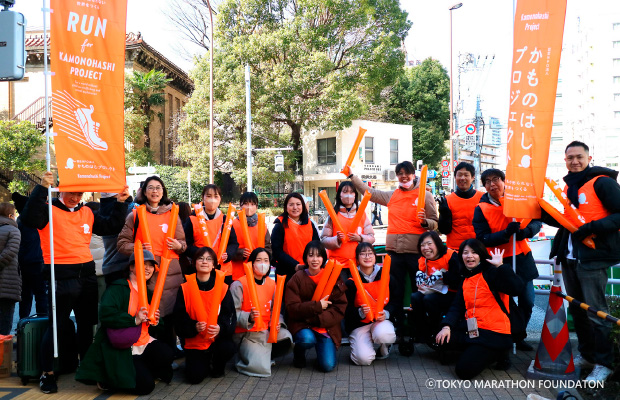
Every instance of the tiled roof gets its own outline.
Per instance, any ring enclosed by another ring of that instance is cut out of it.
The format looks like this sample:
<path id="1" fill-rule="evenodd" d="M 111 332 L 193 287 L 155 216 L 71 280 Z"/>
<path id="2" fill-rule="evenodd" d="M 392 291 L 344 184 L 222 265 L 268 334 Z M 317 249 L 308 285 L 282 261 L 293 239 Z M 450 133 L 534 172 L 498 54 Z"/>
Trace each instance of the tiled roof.
<path id="1" fill-rule="evenodd" d="M 39 48 L 44 46 L 43 37 L 43 33 L 37 34 L 28 34 L 27 32 L 25 43 L 26 50 L 30 49 Z M 140 32 L 134 33 L 130 32 L 126 34 L 126 45 L 138 44 L 142 42 L 142 36 Z M 50 38 L 48 32 L 47 37 L 47 41 L 48 47 L 50 44 Z"/>

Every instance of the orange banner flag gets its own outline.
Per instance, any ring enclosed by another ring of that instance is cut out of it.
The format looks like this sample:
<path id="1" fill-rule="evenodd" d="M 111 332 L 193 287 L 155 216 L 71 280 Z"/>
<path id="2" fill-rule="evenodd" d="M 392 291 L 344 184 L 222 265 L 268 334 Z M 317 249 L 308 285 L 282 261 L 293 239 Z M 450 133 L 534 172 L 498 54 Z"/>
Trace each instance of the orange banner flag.
<path id="1" fill-rule="evenodd" d="M 359 147 L 362 139 L 367 130 L 361 127 L 359 127 L 358 134 L 355 141 L 347 160 L 341 171 L 341 172 L 348 176 L 348 171 L 349 171 Z"/>
<path id="2" fill-rule="evenodd" d="M 144 307 L 148 308 L 149 307 L 147 290 L 146 283 L 144 261 L 143 249 L 141 241 L 137 239 L 134 244 L 134 262 L 136 279 L 137 283 L 138 301 L 138 309 Z"/>
<path id="3" fill-rule="evenodd" d="M 248 287 L 251 305 L 259 312 L 259 316 L 254 322 L 256 328 L 260 331 L 268 329 L 262 317 L 262 306 L 259 302 L 258 295 L 254 278 L 253 268 L 251 263 L 247 262 L 248 263 L 244 263 L 244 269 L 247 280 Z"/>
<path id="4" fill-rule="evenodd" d="M 554 219 L 565 228 L 572 233 L 578 230 L 578 227 L 574 225 L 572 221 L 571 221 L 546 201 L 541 198 L 538 201 L 541 207 Z M 585 245 L 595 250 L 595 244 L 591 237 L 587 237 L 582 241 Z"/>
<path id="5" fill-rule="evenodd" d="M 325 190 L 319 191 L 319 195 L 330 217 L 332 224 L 334 236 L 337 232 L 341 232 L 345 234 L 345 236 L 343 239 L 343 243 L 348 242 L 348 239 L 346 235 L 346 231 L 342 227 L 335 211 L 329 199 Z"/>
<path id="6" fill-rule="evenodd" d="M 381 280 L 379 285 L 379 289 L 377 299 L 377 314 L 383 312 L 385 304 L 389 299 L 389 286 L 391 263 L 391 259 L 390 255 L 386 255 L 383 264 L 381 274 Z"/>
<path id="7" fill-rule="evenodd" d="M 348 260 L 349 268 L 351 272 L 351 276 L 354 283 L 358 292 L 361 296 L 364 304 L 370 307 L 370 311 L 366 317 L 371 321 L 375 319 L 374 312 L 370 306 L 371 304 L 368 299 L 368 295 L 364 287 L 360 277 L 359 272 L 352 260 Z"/>
<path id="8" fill-rule="evenodd" d="M 257 242 L 258 240 L 257 246 L 260 247 L 264 248 L 265 246 L 266 230 L 265 213 L 258 213 L 258 217 L 257 234 L 258 237 Z"/>
<path id="9" fill-rule="evenodd" d="M 283 292 L 285 283 L 286 275 L 277 275 L 276 288 L 274 298 L 274 304 L 272 309 L 270 325 L 270 330 L 269 334 L 268 343 L 276 343 L 277 341 L 278 332 L 277 328 L 280 322 L 281 307 L 283 299 Z"/>
<path id="10" fill-rule="evenodd" d="M 428 169 L 427 165 L 424 165 L 421 170 L 421 174 L 419 184 L 417 204 L 417 214 L 425 209 L 426 183 L 427 179 L 427 169 Z M 419 220 L 420 224 L 425 221 Z"/>
<path id="11" fill-rule="evenodd" d="M 323 290 L 319 300 L 322 299 L 331 294 L 343 268 L 342 264 L 338 262 L 335 262 L 334 267 L 330 275 L 330 277 L 325 286 Z"/>
<path id="12" fill-rule="evenodd" d="M 246 216 L 245 209 L 241 209 L 238 213 L 239 221 L 240 219 L 241 234 L 243 238 L 246 248 L 251 251 L 255 249 L 254 248 L 249 232 L 249 229 Z"/>
<path id="13" fill-rule="evenodd" d="M 331 259 L 327 261 L 327 262 L 323 270 L 322 275 L 313 294 L 312 301 L 318 301 L 322 298 L 321 296 L 328 281 L 334 267 L 335 261 Z"/>
<path id="14" fill-rule="evenodd" d="M 372 195 L 367 191 L 366 191 L 359 206 L 353 219 L 350 226 L 349 233 L 356 233 L 359 226 L 360 226 L 362 219 L 365 215 L 365 210 L 370 199 Z"/>
<path id="15" fill-rule="evenodd" d="M 543 2 L 536 0 L 518 0 L 515 14 L 513 56 L 510 93 L 510 103 L 507 132 L 507 167 L 506 171 L 504 216 L 519 218 L 540 218 L 540 211 L 538 200 L 543 195 L 545 173 L 547 168 L 553 119 L 566 9 L 566 0 L 548 1 Z"/>
<path id="16" fill-rule="evenodd" d="M 217 255 L 218 257 L 218 261 L 221 265 L 222 261 L 222 257 L 227 248 L 233 221 L 232 214 L 235 210 L 235 208 L 230 202 L 229 204 L 226 216 L 226 220 L 222 229 L 222 235 L 221 235 L 219 247 Z"/>
<path id="17" fill-rule="evenodd" d="M 71 0 L 51 0 L 50 7 L 53 11 L 50 15 L 51 32 L 50 37 L 50 61 L 54 72 L 51 79 L 52 91 L 56 158 L 60 181 L 59 190 L 73 192 L 95 191 L 104 192 L 121 192 L 125 186 L 124 131 L 125 30 L 127 9 L 127 0 L 110 0 L 94 2 L 78 2 Z"/>

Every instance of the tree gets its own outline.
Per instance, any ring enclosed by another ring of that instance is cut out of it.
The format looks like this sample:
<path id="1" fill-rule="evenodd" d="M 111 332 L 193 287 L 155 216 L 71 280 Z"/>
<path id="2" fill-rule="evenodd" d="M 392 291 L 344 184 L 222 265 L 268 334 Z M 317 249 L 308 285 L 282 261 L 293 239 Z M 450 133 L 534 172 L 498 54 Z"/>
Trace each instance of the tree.
<path id="1" fill-rule="evenodd" d="M 35 173 L 45 169 L 45 161 L 33 158 L 45 142 L 45 136 L 29 121 L 0 120 L 0 158 L 2 161 L 2 168 L 11 171 L 23 171 L 31 173 Z M 21 186 L 19 182 L 14 180 L 10 184 L 9 188 L 14 191 L 18 189 L 24 191 L 25 187 Z"/>
<path id="2" fill-rule="evenodd" d="M 422 160 L 430 167 L 437 166 L 446 152 L 444 141 L 449 139 L 449 78 L 446 70 L 438 61 L 428 58 L 419 65 L 415 67 L 407 69 L 392 88 L 385 102 L 385 122 L 413 125 L 413 141 L 412 160 Z"/>
<path id="3" fill-rule="evenodd" d="M 144 148 L 150 149 L 150 124 L 155 116 L 162 118 L 163 113 L 156 113 L 153 107 L 165 104 L 166 99 L 163 90 L 170 81 L 163 72 L 155 70 L 151 70 L 145 73 L 140 71 L 134 70 L 131 74 L 126 76 L 125 93 L 125 110 L 146 117 L 142 120 L 143 124 L 143 144 Z"/>

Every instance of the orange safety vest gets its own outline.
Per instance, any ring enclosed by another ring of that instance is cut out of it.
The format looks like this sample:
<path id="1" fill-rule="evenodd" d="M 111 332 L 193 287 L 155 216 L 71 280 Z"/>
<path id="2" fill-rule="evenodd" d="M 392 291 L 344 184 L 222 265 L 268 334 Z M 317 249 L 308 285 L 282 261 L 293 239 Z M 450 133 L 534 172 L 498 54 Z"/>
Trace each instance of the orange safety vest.
<path id="1" fill-rule="evenodd" d="M 325 269 L 323 267 L 319 273 L 313 276 L 312 276 L 308 274 L 308 277 L 318 286 L 322 273 L 324 273 Z M 311 329 L 320 334 L 324 335 L 328 335 L 326 329 L 322 327 L 311 327 Z M 315 289 L 316 291 L 316 287 L 315 285 Z"/>
<path id="2" fill-rule="evenodd" d="M 505 217 L 503 213 L 504 196 L 500 200 L 501 206 L 496 206 L 486 202 L 482 202 L 478 204 L 492 232 L 497 232 L 506 229 L 509 223 L 512 222 L 512 218 Z M 495 248 L 505 251 L 504 252 L 503 258 L 509 257 L 513 255 L 512 236 L 508 243 L 493 247 L 486 247 L 489 252 Z M 516 255 L 522 254 L 526 254 L 530 252 L 530 248 L 525 239 L 516 242 Z M 517 222 L 521 222 L 518 218 Z"/>
<path id="3" fill-rule="evenodd" d="M 355 252 L 358 242 L 347 241 L 347 242 L 342 243 L 340 249 L 331 250 L 327 250 L 328 258 L 330 259 L 334 259 L 339 262 L 346 265 L 348 260 L 353 260 L 355 263 Z M 339 212 L 337 216 L 346 236 L 347 233 L 357 233 L 361 235 L 363 231 L 363 227 L 367 218 L 365 214 L 362 218 L 361 223 L 357 228 L 355 232 L 351 232 L 351 224 L 354 218 L 349 218 Z M 332 224 L 334 235 L 332 236 L 336 236 L 335 227 L 333 223 Z"/>
<path id="4" fill-rule="evenodd" d="M 130 280 L 127 280 L 130 290 L 130 296 L 128 308 L 128 314 L 132 316 L 136 315 L 138 311 L 138 291 L 133 286 Z M 148 344 L 150 340 L 150 336 L 148 330 L 148 324 L 145 322 L 143 322 L 141 328 L 141 333 L 139 339 L 134 344 L 134 346 L 142 346 Z"/>
<path id="5" fill-rule="evenodd" d="M 418 260 L 418 265 L 419 271 L 425 272 L 429 276 L 438 271 L 449 271 L 449 262 L 451 258 L 455 251 L 451 249 L 447 249 L 447 253 L 440 258 L 436 260 L 429 260 L 424 257 L 420 257 Z"/>
<path id="6" fill-rule="evenodd" d="M 194 216 L 190 216 L 193 230 L 194 246 L 199 247 L 208 247 L 208 241 L 203 239 L 205 233 L 202 228 L 202 221 L 204 221 L 206 231 L 210 240 L 212 241 L 211 248 L 217 253 L 219 248 L 222 229 L 224 222 L 224 214 L 221 214 L 212 220 L 201 218 Z M 221 270 L 227 275 L 232 275 L 233 266 L 230 259 L 233 255 L 228 255 L 229 259 L 221 266 Z"/>
<path id="7" fill-rule="evenodd" d="M 303 263 L 303 253 L 306 245 L 312 240 L 313 234 L 313 226 L 310 220 L 304 225 L 300 225 L 290 220 L 287 228 L 283 223 L 283 216 L 278 217 L 284 228 L 284 242 L 283 249 L 285 253 L 300 263 Z"/>
<path id="8" fill-rule="evenodd" d="M 248 244 L 245 243 L 243 236 L 239 219 L 235 218 L 233 221 L 233 228 L 237 235 L 237 240 L 239 244 L 239 249 L 243 249 L 248 248 Z M 239 261 L 232 261 L 232 280 L 238 280 L 243 276 L 245 276 L 243 265 L 244 260 Z M 248 226 L 249 233 L 250 239 L 255 247 L 259 246 L 258 245 L 258 225 L 252 227 Z"/>
<path id="9" fill-rule="evenodd" d="M 376 280 L 373 282 L 367 283 L 361 282 L 367 294 L 367 297 L 369 302 L 368 306 L 376 313 L 378 296 L 379 296 L 380 280 Z M 360 307 L 364 302 L 362 294 L 357 290 L 354 302 L 355 307 Z M 367 323 L 372 321 L 367 317 L 361 321 Z M 389 288 L 388 290 L 388 295 L 385 305 L 389 299 Z M 359 270 L 351 272 L 353 273 L 357 272 L 359 275 Z M 351 278 L 348 279 L 352 280 Z"/>
<path id="10" fill-rule="evenodd" d="M 510 321 L 508 317 L 502 310 L 484 278 L 482 272 L 476 275 L 465 279 L 463 283 L 463 295 L 466 309 L 465 318 L 475 317 L 479 328 L 503 334 L 511 334 Z M 504 303 L 507 310 L 509 310 L 508 295 L 500 293 L 500 297 Z"/>
<path id="11" fill-rule="evenodd" d="M 213 289 L 206 291 L 199 291 L 202 299 L 202 304 L 193 304 L 189 295 L 189 291 L 188 286 L 190 282 L 185 282 L 181 286 L 183 290 L 183 294 L 187 313 L 194 320 L 198 320 L 196 309 L 196 307 L 203 307 L 207 310 L 211 310 L 211 302 L 214 300 L 212 295 Z M 185 348 L 191 349 L 204 350 L 208 349 L 213 341 L 206 338 L 206 330 L 193 337 L 193 338 L 185 338 Z M 228 284 L 223 283 L 221 295 L 219 301 L 220 305 L 225 296 L 228 289 Z M 192 282 L 190 284 L 197 284 L 197 282 Z"/>
<path id="12" fill-rule="evenodd" d="M 594 188 L 594 184 L 602 175 L 594 178 L 585 183 L 578 191 L 579 203 L 578 211 L 583 216 L 587 223 L 595 220 L 599 220 L 612 214 L 604 207 L 604 206 L 596 194 Z M 570 219 L 576 226 L 580 226 L 580 222 Z M 567 192 L 567 186 L 565 186 L 563 190 L 566 195 Z M 564 214 L 569 218 L 570 218 L 570 214 Z"/>
<path id="13" fill-rule="evenodd" d="M 276 288 L 276 284 L 274 280 L 268 277 L 266 277 L 263 285 L 256 285 L 258 300 L 262 308 L 261 311 L 261 316 L 267 327 L 269 327 L 271 316 L 271 311 L 273 298 Z M 241 310 L 247 312 L 251 312 L 251 307 L 247 277 L 243 276 L 237 280 L 242 284 L 244 293 L 243 300 L 241 307 Z M 238 326 L 235 329 L 235 333 L 240 333 L 247 332 L 248 330 Z M 258 331 L 256 324 L 249 331 L 256 332 Z"/>
<path id="14" fill-rule="evenodd" d="M 449 207 L 452 213 L 452 229 L 450 233 L 446 235 L 447 239 L 447 246 L 452 249 L 457 250 L 462 242 L 468 239 L 476 238 L 476 236 L 472 222 L 476 205 L 479 203 L 483 193 L 477 190 L 476 193 L 471 199 L 464 199 L 458 196 L 454 193 L 449 194 L 446 198 Z"/>
<path id="15" fill-rule="evenodd" d="M 168 211 L 162 214 L 154 214 L 147 211 L 146 214 L 148 227 L 153 243 L 151 243 L 152 249 L 152 253 L 157 256 L 162 256 L 166 243 L 166 234 L 168 231 L 171 211 Z M 180 257 L 174 251 L 170 251 L 171 259 L 177 259 Z M 136 234 L 136 239 L 139 239 L 143 242 L 142 236 L 139 228 Z M 133 209 L 134 222 L 135 222 L 137 211 Z"/>
<path id="16" fill-rule="evenodd" d="M 427 231 L 421 226 L 417 216 L 417 205 L 418 191 L 417 189 L 406 191 L 397 188 L 393 193 L 391 198 L 387 205 L 388 206 L 389 216 L 387 234 L 421 234 Z"/>
<path id="17" fill-rule="evenodd" d="M 55 264 L 77 264 L 89 262 L 93 260 L 93 258 L 89 248 L 91 239 L 94 216 L 92 211 L 89 207 L 83 206 L 75 212 L 65 211 L 53 205 L 52 213 L 54 228 L 54 259 Z M 51 264 L 49 226 L 49 222 L 43 229 L 38 230 L 45 264 Z"/>

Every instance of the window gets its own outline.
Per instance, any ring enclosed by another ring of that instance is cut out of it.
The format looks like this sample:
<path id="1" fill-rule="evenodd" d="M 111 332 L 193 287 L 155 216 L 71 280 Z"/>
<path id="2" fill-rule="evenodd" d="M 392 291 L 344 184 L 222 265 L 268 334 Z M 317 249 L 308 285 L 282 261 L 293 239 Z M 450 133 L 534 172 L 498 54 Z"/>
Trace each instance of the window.
<path id="1" fill-rule="evenodd" d="M 328 200 L 329 198 L 332 203 L 336 197 L 337 190 L 335 186 L 331 186 L 327 187 L 319 187 L 317 192 L 322 192 L 320 191 L 325 190 L 327 194 Z M 317 208 L 322 209 L 320 210 L 325 210 L 325 206 L 322 201 L 318 201 Z M 327 217 L 327 213 L 325 213 L 324 217 Z"/>
<path id="2" fill-rule="evenodd" d="M 390 139 L 390 165 L 394 165 L 398 164 L 398 140 L 396 139 Z"/>
<path id="3" fill-rule="evenodd" d="M 336 164 L 336 138 L 317 139 L 317 151 L 318 165 L 323 165 Z"/>
<path id="4" fill-rule="evenodd" d="M 620 41 L 613 41 L 613 47 L 614 49 L 619 48 L 620 48 Z"/>
<path id="5" fill-rule="evenodd" d="M 365 163 L 374 163 L 374 138 L 372 137 L 365 137 Z"/>

